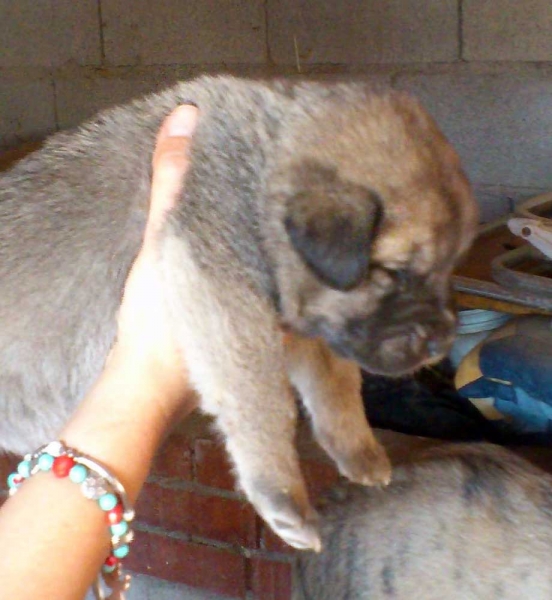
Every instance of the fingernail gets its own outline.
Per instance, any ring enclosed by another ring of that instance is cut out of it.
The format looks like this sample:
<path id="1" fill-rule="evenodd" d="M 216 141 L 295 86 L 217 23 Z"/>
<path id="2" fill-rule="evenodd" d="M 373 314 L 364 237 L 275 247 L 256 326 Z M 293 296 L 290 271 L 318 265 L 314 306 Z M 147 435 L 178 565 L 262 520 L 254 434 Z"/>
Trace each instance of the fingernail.
<path id="1" fill-rule="evenodd" d="M 196 127 L 198 111 L 197 107 L 190 105 L 181 105 L 173 111 L 166 121 L 166 129 L 168 137 L 191 137 Z"/>

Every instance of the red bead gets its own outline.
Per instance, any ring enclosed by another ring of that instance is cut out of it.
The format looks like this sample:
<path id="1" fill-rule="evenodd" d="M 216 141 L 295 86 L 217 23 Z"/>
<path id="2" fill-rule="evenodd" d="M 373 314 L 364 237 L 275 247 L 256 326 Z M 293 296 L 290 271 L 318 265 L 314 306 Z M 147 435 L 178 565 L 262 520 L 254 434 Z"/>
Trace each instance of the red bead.
<path id="1" fill-rule="evenodd" d="M 72 467 L 76 464 L 74 460 L 70 457 L 66 455 L 62 455 L 54 459 L 52 470 L 55 476 L 60 478 L 67 477 Z"/>
<path id="2" fill-rule="evenodd" d="M 121 522 L 123 518 L 123 506 L 119 503 L 111 510 L 106 513 L 106 519 L 109 524 L 113 525 L 117 524 Z"/>
<path id="3" fill-rule="evenodd" d="M 15 485 L 19 485 L 24 481 L 24 477 L 20 475 L 15 475 L 12 480 Z"/>
<path id="4" fill-rule="evenodd" d="M 111 555 L 105 560 L 104 564 L 105 566 L 112 567 L 116 566 L 119 562 L 119 561 L 115 556 Z"/>

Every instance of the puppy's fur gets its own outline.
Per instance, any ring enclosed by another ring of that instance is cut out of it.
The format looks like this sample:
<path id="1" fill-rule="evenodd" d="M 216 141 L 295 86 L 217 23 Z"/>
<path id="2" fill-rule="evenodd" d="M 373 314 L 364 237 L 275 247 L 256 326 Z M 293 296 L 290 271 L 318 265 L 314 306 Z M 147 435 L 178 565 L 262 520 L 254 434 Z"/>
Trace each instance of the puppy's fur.
<path id="1" fill-rule="evenodd" d="M 295 579 L 294 600 L 463 600 L 547 600 L 552 597 L 552 571 L 549 564 L 552 551 L 552 478 L 510 452 L 493 446 L 450 445 L 417 457 L 408 464 L 394 468 L 393 483 L 384 491 L 344 484 L 331 492 L 321 510 L 321 528 L 324 550 L 319 556 L 311 553 L 299 555 Z"/>
<path id="2" fill-rule="evenodd" d="M 20 452 L 52 438 L 99 374 L 115 333 L 115 316 L 127 272 L 140 245 L 148 203 L 151 158 L 156 133 L 164 117 L 179 103 L 193 101 L 201 109 L 183 201 L 172 211 L 163 235 L 160 264 L 176 338 L 183 347 L 193 383 L 201 394 L 203 408 L 217 417 L 244 491 L 263 517 L 287 542 L 300 548 L 320 546 L 293 442 L 297 411 L 287 375 L 300 392 L 311 415 L 317 437 L 345 475 L 363 484 L 388 481 L 390 465 L 368 426 L 361 405 L 359 370 L 351 359 L 376 373 L 402 374 L 443 355 L 448 346 L 454 322 L 449 303 L 449 276 L 458 257 L 468 246 L 475 230 L 476 208 L 456 155 L 432 121 L 414 100 L 397 92 L 375 93 L 362 84 L 258 83 L 224 77 L 198 79 L 124 107 L 106 111 L 74 132 L 55 135 L 44 147 L 0 178 L 0 413 L 0 442 L 4 448 Z M 295 335 L 286 352 L 282 340 L 282 324 Z"/>

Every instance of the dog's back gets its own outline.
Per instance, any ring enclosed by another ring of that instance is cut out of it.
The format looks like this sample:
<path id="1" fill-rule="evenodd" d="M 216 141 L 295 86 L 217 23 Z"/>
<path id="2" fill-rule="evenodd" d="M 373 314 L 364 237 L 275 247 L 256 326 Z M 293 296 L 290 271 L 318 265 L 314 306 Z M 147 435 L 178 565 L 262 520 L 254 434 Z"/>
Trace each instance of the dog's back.
<path id="1" fill-rule="evenodd" d="M 450 445 L 433 451 L 395 470 L 392 484 L 385 490 L 346 485 L 333 491 L 321 508 L 323 552 L 318 555 L 311 553 L 300 555 L 296 570 L 294 598 L 298 600 L 522 600 L 549 600 L 552 595 L 552 478 L 510 452 L 487 445 Z"/>

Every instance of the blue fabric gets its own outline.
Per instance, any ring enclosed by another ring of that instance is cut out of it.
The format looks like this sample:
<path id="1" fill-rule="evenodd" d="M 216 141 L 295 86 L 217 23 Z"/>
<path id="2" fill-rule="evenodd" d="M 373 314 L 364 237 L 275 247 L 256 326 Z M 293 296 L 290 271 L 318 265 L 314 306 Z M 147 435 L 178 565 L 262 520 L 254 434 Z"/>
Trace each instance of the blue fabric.
<path id="1" fill-rule="evenodd" d="M 457 391 L 463 396 L 470 398 L 492 398 L 494 408 L 508 419 L 518 433 L 544 433 L 552 435 L 552 330 L 550 317 L 530 316 L 517 319 L 514 333 L 510 336 L 484 341 L 479 348 L 479 368 L 481 373 L 474 374 L 474 379 Z"/>
<path id="2" fill-rule="evenodd" d="M 480 352 L 479 366 L 484 376 L 509 381 L 513 386 L 521 388 L 528 394 L 552 406 L 552 331 L 549 343 L 542 343 L 545 341 L 517 334 L 511 337 L 490 341 L 484 344 Z"/>

